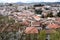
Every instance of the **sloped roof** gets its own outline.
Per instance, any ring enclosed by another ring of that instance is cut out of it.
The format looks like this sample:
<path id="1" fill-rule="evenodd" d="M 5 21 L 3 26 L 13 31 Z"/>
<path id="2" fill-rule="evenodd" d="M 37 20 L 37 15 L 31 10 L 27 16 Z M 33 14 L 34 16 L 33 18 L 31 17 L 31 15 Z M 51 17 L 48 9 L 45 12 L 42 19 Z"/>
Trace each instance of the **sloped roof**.
<path id="1" fill-rule="evenodd" d="M 55 29 L 60 27 L 58 24 L 53 23 L 51 24 L 52 23 L 48 24 L 48 27 L 54 29 Z"/>
<path id="2" fill-rule="evenodd" d="M 34 27 L 28 27 L 25 29 L 25 33 L 28 34 L 33 34 L 38 33 L 38 29 Z"/>

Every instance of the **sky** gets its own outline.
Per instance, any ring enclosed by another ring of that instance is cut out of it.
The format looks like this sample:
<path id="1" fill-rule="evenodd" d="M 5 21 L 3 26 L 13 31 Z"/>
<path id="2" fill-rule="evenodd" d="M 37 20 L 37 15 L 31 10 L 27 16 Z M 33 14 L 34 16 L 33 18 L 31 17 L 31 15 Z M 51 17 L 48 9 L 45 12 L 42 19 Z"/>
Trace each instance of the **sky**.
<path id="1" fill-rule="evenodd" d="M 5 2 L 10 3 L 21 2 L 27 3 L 36 2 L 60 2 L 60 0 L 0 0 L 0 3 L 7 3 Z"/>

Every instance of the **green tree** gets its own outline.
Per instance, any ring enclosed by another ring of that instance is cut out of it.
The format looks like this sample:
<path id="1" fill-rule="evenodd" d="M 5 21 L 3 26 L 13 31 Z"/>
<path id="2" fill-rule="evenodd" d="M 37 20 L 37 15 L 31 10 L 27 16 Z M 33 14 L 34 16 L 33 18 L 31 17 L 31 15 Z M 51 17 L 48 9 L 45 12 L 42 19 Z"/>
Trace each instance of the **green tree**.
<path id="1" fill-rule="evenodd" d="M 42 12 L 42 10 L 38 9 L 39 10 L 35 10 L 36 15 L 37 14 L 41 14 Z"/>
<path id="2" fill-rule="evenodd" d="M 60 17 L 60 12 L 56 14 L 58 15 L 56 16 Z"/>
<path id="3" fill-rule="evenodd" d="M 54 17 L 52 12 L 48 14 L 47 17 Z"/>

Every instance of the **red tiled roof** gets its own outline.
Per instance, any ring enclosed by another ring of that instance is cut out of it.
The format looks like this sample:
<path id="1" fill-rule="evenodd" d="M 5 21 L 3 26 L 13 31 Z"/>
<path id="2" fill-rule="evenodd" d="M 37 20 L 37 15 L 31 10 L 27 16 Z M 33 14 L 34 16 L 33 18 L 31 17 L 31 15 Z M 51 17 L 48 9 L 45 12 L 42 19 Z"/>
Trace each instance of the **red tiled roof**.
<path id="1" fill-rule="evenodd" d="M 30 23 L 28 21 L 25 21 L 20 23 L 22 25 L 29 26 Z"/>
<path id="2" fill-rule="evenodd" d="M 56 18 L 56 21 L 60 22 L 60 18 Z"/>
<path id="3" fill-rule="evenodd" d="M 40 26 L 40 22 L 39 21 L 37 22 L 32 22 L 32 26 Z"/>
<path id="4" fill-rule="evenodd" d="M 34 27 L 27 27 L 25 31 L 26 34 L 33 34 L 38 33 L 38 29 Z"/>
<path id="5" fill-rule="evenodd" d="M 32 17 L 36 20 L 40 20 L 40 17 L 38 16 L 34 16 Z"/>
<path id="6" fill-rule="evenodd" d="M 59 25 L 57 24 L 51 23 L 53 24 L 48 24 L 49 29 L 50 28 L 54 28 L 53 29 L 59 28 Z"/>

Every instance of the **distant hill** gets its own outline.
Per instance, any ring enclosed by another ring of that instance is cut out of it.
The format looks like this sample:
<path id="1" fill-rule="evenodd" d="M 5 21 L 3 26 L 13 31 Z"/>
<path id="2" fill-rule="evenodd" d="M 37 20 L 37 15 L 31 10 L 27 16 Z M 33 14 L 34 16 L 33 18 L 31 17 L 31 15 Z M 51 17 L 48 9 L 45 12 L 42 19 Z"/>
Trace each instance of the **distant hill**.
<path id="1" fill-rule="evenodd" d="M 47 5 L 56 4 L 60 4 L 60 2 L 37 2 L 29 3 L 17 2 L 17 4 L 43 4 Z"/>

